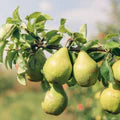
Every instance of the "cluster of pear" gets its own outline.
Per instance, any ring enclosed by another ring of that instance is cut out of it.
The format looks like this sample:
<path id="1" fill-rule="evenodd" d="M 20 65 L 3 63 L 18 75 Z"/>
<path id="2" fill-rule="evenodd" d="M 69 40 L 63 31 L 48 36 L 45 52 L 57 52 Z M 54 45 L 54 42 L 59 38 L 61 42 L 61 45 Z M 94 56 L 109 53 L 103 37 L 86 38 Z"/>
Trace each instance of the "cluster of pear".
<path id="1" fill-rule="evenodd" d="M 69 79 L 70 79 L 72 72 L 76 81 L 80 86 L 87 87 L 94 85 L 96 83 L 98 75 L 98 67 L 96 62 L 84 51 L 80 51 L 80 52 L 72 67 L 71 61 L 70 58 L 68 51 L 66 47 L 63 47 L 56 52 L 50 57 L 47 59 L 43 67 L 43 73 L 46 79 L 50 84 L 51 87 L 50 88 L 47 92 L 45 96 L 44 100 L 42 103 L 42 108 L 46 113 L 54 115 L 58 115 L 62 113 L 66 107 L 68 102 L 68 99 L 63 88 L 62 89 L 62 84 L 66 83 Z"/>
<path id="2" fill-rule="evenodd" d="M 120 78 L 120 60 L 119 60 L 113 64 L 112 68 L 115 81 L 115 82 L 114 84 L 110 83 L 109 84 L 108 88 L 105 88 L 101 94 L 100 98 L 100 102 L 102 107 L 104 110 L 113 114 L 117 114 L 120 113 L 120 84 L 119 86 Z"/>
<path id="3" fill-rule="evenodd" d="M 64 83 L 69 82 L 70 78 L 74 77 L 77 84 L 83 87 L 89 87 L 95 84 L 98 78 L 98 67 L 96 62 L 84 51 L 80 51 L 74 63 L 71 62 L 70 58 L 69 53 L 66 47 L 63 47 L 57 51 L 47 59 L 46 58 L 42 50 L 40 49 L 33 55 L 30 56 L 28 60 L 27 75 L 27 79 L 34 82 L 41 81 L 42 81 L 43 77 L 43 74 L 46 79 L 50 86 L 49 90 L 46 92 L 45 97 L 42 103 L 42 109 L 47 113 L 53 115 L 58 115 L 62 113 L 65 109 L 67 106 L 68 102 L 68 98 L 62 86 Z M 112 68 L 115 80 L 116 80 L 116 84 L 109 84 L 109 87 L 104 89 L 102 93 L 101 92 L 100 101 L 101 105 L 104 110 L 115 114 L 120 113 L 120 89 L 119 85 L 120 77 L 120 60 L 119 60 L 113 64 Z M 44 70 L 42 75 L 41 70 Z"/>

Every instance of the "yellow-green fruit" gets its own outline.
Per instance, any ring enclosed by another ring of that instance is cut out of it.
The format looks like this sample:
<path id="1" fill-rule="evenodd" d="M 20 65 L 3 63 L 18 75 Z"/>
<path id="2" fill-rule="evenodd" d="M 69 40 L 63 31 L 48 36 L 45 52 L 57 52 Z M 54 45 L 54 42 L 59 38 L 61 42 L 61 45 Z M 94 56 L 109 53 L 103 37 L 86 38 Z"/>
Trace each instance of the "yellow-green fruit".
<path id="1" fill-rule="evenodd" d="M 41 81 L 43 79 L 43 75 L 42 75 L 41 71 L 43 68 L 43 66 L 46 60 L 46 58 L 42 50 L 38 50 L 35 55 L 31 55 L 28 60 L 27 69 L 27 79 L 31 81 L 38 82 L 36 81 Z"/>
<path id="2" fill-rule="evenodd" d="M 104 110 L 114 114 L 120 113 L 120 90 L 118 89 L 116 89 L 111 86 L 107 87 L 109 88 L 104 89 L 104 90 L 101 95 L 100 97 L 100 101 L 101 105 Z"/>
<path id="3" fill-rule="evenodd" d="M 112 68 L 115 80 L 119 82 L 120 82 L 120 60 L 119 60 L 113 64 Z"/>
<path id="4" fill-rule="evenodd" d="M 46 78 L 48 82 L 53 83 L 57 83 L 62 84 L 66 82 L 68 82 L 66 81 L 70 78 L 72 70 L 72 66 L 69 56 L 68 51 L 66 47 L 64 47 L 60 49 L 54 54 L 49 58 L 48 59 L 45 64 L 43 68 L 43 72 L 45 76 L 45 78 Z"/>
<path id="5" fill-rule="evenodd" d="M 95 84 L 97 80 L 98 76 L 98 67 L 96 62 L 84 51 L 80 51 L 80 53 L 79 53 L 74 65 L 73 72 L 74 72 L 74 76 L 78 84 L 84 87 L 88 87 Z"/>
<path id="6" fill-rule="evenodd" d="M 48 114 L 54 115 L 58 115 L 62 113 L 66 107 L 68 102 L 68 99 L 61 85 L 53 84 L 55 85 L 52 85 L 49 91 L 48 90 L 45 96 L 44 101 L 42 103 L 42 108 L 44 111 L 45 112 Z"/>

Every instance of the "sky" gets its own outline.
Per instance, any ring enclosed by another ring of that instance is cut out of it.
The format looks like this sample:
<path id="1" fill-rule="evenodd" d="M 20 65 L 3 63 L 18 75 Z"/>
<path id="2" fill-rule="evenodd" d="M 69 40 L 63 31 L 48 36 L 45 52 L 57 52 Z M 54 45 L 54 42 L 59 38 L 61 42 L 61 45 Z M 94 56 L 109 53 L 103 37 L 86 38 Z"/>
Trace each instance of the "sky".
<path id="1" fill-rule="evenodd" d="M 26 15 L 30 14 L 33 12 L 38 11 L 49 14 L 50 15 L 54 18 L 54 20 L 49 22 L 48 23 L 47 25 L 49 29 L 53 29 L 58 28 L 60 20 L 60 18 L 66 18 L 67 20 L 67 26 L 68 26 L 74 31 L 79 31 L 81 25 L 83 24 L 87 24 L 88 28 L 88 38 L 90 38 L 92 36 L 97 35 L 96 21 L 97 22 L 105 22 L 109 20 L 107 13 L 110 11 L 110 0 L 2 0 L 0 6 L 0 26 L 5 23 L 6 18 L 11 16 L 12 14 L 12 13 L 17 6 L 20 6 L 20 16 L 24 19 Z"/>

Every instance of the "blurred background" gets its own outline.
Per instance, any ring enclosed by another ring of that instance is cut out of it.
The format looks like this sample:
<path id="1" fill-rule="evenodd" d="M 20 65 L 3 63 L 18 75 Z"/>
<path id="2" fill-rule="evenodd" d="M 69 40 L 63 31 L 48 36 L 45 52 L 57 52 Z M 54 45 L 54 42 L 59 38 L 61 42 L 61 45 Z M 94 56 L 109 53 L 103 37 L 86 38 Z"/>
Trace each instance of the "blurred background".
<path id="1" fill-rule="evenodd" d="M 76 86 L 70 88 L 66 85 L 63 86 L 68 96 L 69 101 L 67 109 L 60 116 L 56 117 L 51 116 L 44 113 L 41 108 L 41 101 L 43 100 L 44 92 L 41 88 L 40 83 L 28 82 L 28 86 L 25 87 L 19 84 L 16 80 L 16 69 L 10 70 L 6 70 L 2 64 L 0 66 L 0 120 L 64 120 L 62 119 L 71 120 L 120 120 L 120 115 L 112 115 L 103 111 L 102 110 L 99 101 L 99 97 L 102 90 L 104 89 L 101 83 L 97 83 L 92 87 L 87 88 L 83 88 Z M 2 0 L 0 6 L 0 26 L 5 23 L 6 18 L 12 15 L 13 10 L 19 5 L 20 7 L 20 14 L 23 19 L 29 14 L 36 11 L 41 11 L 41 12 L 50 14 L 54 19 L 53 21 L 47 23 L 47 27 L 50 29 L 58 28 L 60 18 L 67 18 L 67 25 L 74 31 L 78 31 L 82 24 L 86 23 L 88 27 L 88 40 L 95 39 L 99 39 L 102 43 L 106 34 L 111 33 L 115 33 L 120 31 L 120 1 L 118 0 L 75 0 L 46 0 Z M 102 63 L 98 63 L 99 65 Z"/>

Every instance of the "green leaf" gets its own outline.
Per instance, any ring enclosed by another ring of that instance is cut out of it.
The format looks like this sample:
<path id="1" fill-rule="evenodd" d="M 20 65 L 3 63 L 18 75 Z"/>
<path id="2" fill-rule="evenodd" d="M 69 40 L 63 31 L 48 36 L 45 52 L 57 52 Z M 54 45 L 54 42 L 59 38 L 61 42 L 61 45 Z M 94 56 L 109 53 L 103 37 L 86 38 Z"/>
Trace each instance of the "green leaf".
<path id="1" fill-rule="evenodd" d="M 7 41 L 0 41 L 0 62 L 3 62 L 3 56 L 4 48 L 5 48 L 7 43 L 9 42 Z"/>
<path id="2" fill-rule="evenodd" d="M 34 33 L 34 25 L 31 24 L 31 21 L 28 21 L 27 27 L 28 31 L 31 31 L 29 32 Z"/>
<path id="3" fill-rule="evenodd" d="M 60 25 L 64 25 L 66 23 L 66 19 L 64 18 L 63 17 L 60 21 Z"/>
<path id="4" fill-rule="evenodd" d="M 96 51 L 94 52 L 89 53 L 90 57 L 93 59 L 97 62 L 101 61 L 103 58 L 104 60 L 104 58 L 106 54 L 107 53 L 99 52 Z"/>
<path id="5" fill-rule="evenodd" d="M 103 46 L 107 49 L 111 49 L 115 48 L 120 47 L 120 44 L 116 42 L 112 41 L 110 42 L 108 42 Z"/>
<path id="6" fill-rule="evenodd" d="M 67 85 L 70 87 L 71 87 L 77 84 L 77 83 L 74 77 L 71 77 L 73 78 L 69 78 L 71 79 L 67 81 Z"/>
<path id="7" fill-rule="evenodd" d="M 52 30 L 46 33 L 46 37 L 48 40 L 52 37 L 56 35 L 58 32 L 58 30 Z"/>
<path id="8" fill-rule="evenodd" d="M 39 22 L 35 24 L 35 28 L 37 32 L 37 33 L 42 32 L 44 31 L 45 25 L 45 21 L 40 21 L 42 22 Z"/>
<path id="9" fill-rule="evenodd" d="M 117 56 L 120 56 L 120 48 L 114 48 L 111 50 L 113 52 L 111 53 Z"/>
<path id="10" fill-rule="evenodd" d="M 35 12 L 33 13 L 28 16 L 27 15 L 25 19 L 27 20 L 31 20 L 31 19 L 39 17 L 41 14 L 41 12 Z"/>
<path id="11" fill-rule="evenodd" d="M 17 53 L 17 51 L 8 51 L 5 61 L 5 65 L 7 69 L 8 68 L 7 65 L 8 62 L 10 68 L 12 69 L 12 66 L 14 58 Z"/>
<path id="12" fill-rule="evenodd" d="M 15 18 L 8 17 L 6 20 L 6 23 L 13 24 L 17 24 L 21 22 L 17 19 L 13 19 Z"/>
<path id="13" fill-rule="evenodd" d="M 35 19 L 34 23 L 37 23 L 43 21 L 52 20 L 52 19 L 49 15 L 45 14 L 43 15 L 41 15 Z"/>
<path id="14" fill-rule="evenodd" d="M 0 29 L 0 40 L 9 38 L 10 36 L 14 31 L 16 26 L 12 24 L 4 24 Z"/>
<path id="15" fill-rule="evenodd" d="M 17 79 L 19 83 L 25 86 L 26 85 L 27 85 L 26 81 L 26 77 L 25 74 L 17 74 Z"/>
<path id="16" fill-rule="evenodd" d="M 20 23 L 21 21 L 18 11 L 20 7 L 19 6 L 14 10 L 13 14 L 13 18 L 18 20 Z"/>
<path id="17" fill-rule="evenodd" d="M 59 44 L 59 43 L 62 38 L 62 37 L 59 33 L 58 35 L 58 31 L 56 30 L 52 30 L 46 33 L 46 39 L 49 45 L 50 44 L 56 44 L 54 45 L 58 44 Z"/>
<path id="18" fill-rule="evenodd" d="M 17 63 L 19 67 L 18 66 L 17 74 L 21 74 L 26 73 L 27 67 L 25 58 L 24 58 L 22 53 L 20 52 L 18 52 L 19 57 L 18 58 Z"/>
<path id="19" fill-rule="evenodd" d="M 100 68 L 101 78 L 102 76 L 102 81 L 105 87 L 106 86 L 108 85 L 108 82 L 114 82 L 114 79 L 112 69 L 107 59 L 105 59 L 102 64 Z"/>
<path id="20" fill-rule="evenodd" d="M 31 44 L 35 42 L 33 41 L 37 40 L 30 35 L 31 34 L 22 34 L 21 36 L 24 42 L 28 42 L 26 43 Z"/>
<path id="21" fill-rule="evenodd" d="M 67 31 L 64 25 L 60 25 L 59 30 L 59 32 L 64 33 L 68 32 Z"/>
<path id="22" fill-rule="evenodd" d="M 69 51 L 69 53 L 70 59 L 72 64 L 74 64 L 75 61 L 77 57 L 77 53 L 73 52 L 74 51 Z"/>
<path id="23" fill-rule="evenodd" d="M 44 79 L 41 84 L 41 87 L 44 92 L 48 91 L 50 88 L 50 86 L 48 82 Z"/>
<path id="24" fill-rule="evenodd" d="M 62 39 L 62 36 L 59 34 L 58 34 L 54 36 L 50 39 L 49 38 L 48 44 L 52 44 L 57 45 L 59 44 L 61 39 Z"/>
<path id="25" fill-rule="evenodd" d="M 106 41 L 118 36 L 120 34 L 114 33 L 112 34 L 105 35 L 107 36 L 103 39 Z"/>
<path id="26" fill-rule="evenodd" d="M 73 39 L 81 43 L 85 43 L 86 42 L 86 38 L 84 38 L 83 34 L 76 32 L 74 34 L 73 32 L 73 37 L 74 35 Z"/>
<path id="27" fill-rule="evenodd" d="M 50 15 L 46 14 L 42 15 L 47 19 L 45 20 L 53 20 L 53 19 Z"/>
<path id="28" fill-rule="evenodd" d="M 12 37 L 16 38 L 18 41 L 20 38 L 20 30 L 17 28 L 16 28 L 12 35 Z"/>
<path id="29" fill-rule="evenodd" d="M 95 45 L 98 44 L 98 40 L 92 40 L 88 41 L 85 45 L 84 43 L 84 46 L 80 49 L 86 51 Z"/>
<path id="30" fill-rule="evenodd" d="M 83 24 L 80 28 L 79 34 L 80 32 L 86 40 L 87 36 L 87 24 Z"/>

